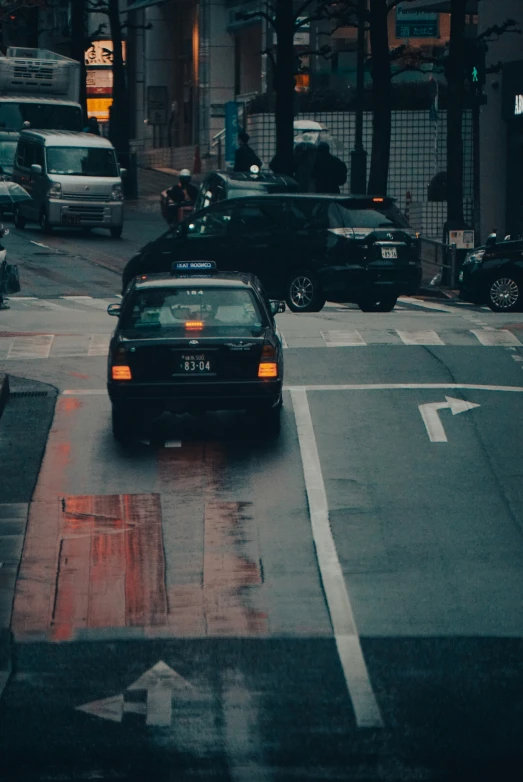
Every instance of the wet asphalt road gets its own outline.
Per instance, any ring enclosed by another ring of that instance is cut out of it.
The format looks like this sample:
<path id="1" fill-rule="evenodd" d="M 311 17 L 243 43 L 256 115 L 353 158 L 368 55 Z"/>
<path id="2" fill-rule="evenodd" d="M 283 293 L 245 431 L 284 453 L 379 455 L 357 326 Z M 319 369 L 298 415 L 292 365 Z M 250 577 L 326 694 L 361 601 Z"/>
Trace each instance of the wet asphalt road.
<path id="1" fill-rule="evenodd" d="M 28 232 L 5 239 L 28 255 L 27 287 L 0 318 L 0 364 L 14 379 L 25 377 L 58 388 L 56 406 L 40 397 L 38 414 L 30 417 L 31 397 L 14 395 L 0 424 L 0 455 L 5 464 L 48 443 L 35 488 L 27 476 L 37 468 L 29 459 L 24 480 L 17 481 L 15 467 L 0 479 L 1 503 L 31 503 L 12 613 L 13 672 L 0 701 L 0 779 L 19 781 L 110 779 L 171 781 L 185 779 L 256 780 L 518 780 L 523 762 L 523 448 L 523 316 L 497 316 L 473 306 L 402 302 L 396 312 L 380 316 L 332 306 L 315 316 L 281 315 L 279 324 L 287 343 L 283 431 L 278 441 L 262 440 L 250 420 L 237 413 L 165 420 L 127 450 L 114 443 L 110 434 L 103 340 L 112 326 L 103 311 L 116 292 L 114 273 L 94 264 L 103 256 L 132 251 L 147 233 L 158 233 L 147 214 L 138 214 L 121 241 L 72 235 L 41 240 L 68 255 L 33 257 Z M 436 403 L 447 442 L 432 442 L 421 412 Z M 355 330 L 362 340 L 356 346 L 332 346 L 353 340 Z M 432 345 L 408 345 L 414 334 Z M 479 406 L 458 413 L 460 401 Z M 29 268 L 43 264 L 47 275 Z"/>

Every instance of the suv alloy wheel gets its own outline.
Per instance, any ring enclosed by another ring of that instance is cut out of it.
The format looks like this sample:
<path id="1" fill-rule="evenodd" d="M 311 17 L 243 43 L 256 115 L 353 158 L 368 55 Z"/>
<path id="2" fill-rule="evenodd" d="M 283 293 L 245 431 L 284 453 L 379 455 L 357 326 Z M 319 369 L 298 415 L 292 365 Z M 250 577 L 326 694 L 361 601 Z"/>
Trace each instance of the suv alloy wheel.
<path id="1" fill-rule="evenodd" d="M 505 273 L 501 273 L 489 282 L 488 289 L 488 304 L 491 310 L 495 312 L 511 312 L 519 310 L 523 304 L 523 284 L 521 280 L 510 272 Z"/>
<path id="2" fill-rule="evenodd" d="M 321 310 L 325 303 L 325 298 L 323 295 L 319 281 L 314 273 L 307 270 L 297 270 L 289 276 L 286 288 L 286 300 L 290 310 L 294 312 L 316 312 Z"/>

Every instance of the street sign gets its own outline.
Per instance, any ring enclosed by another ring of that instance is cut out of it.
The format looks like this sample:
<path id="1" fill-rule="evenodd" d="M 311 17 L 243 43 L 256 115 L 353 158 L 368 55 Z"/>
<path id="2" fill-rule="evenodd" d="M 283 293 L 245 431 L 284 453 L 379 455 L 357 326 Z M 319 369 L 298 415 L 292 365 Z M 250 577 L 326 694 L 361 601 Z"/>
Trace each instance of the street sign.
<path id="1" fill-rule="evenodd" d="M 232 165 L 234 162 L 237 145 L 237 138 L 239 130 L 238 117 L 238 104 L 234 101 L 225 102 L 225 160 L 228 165 Z"/>
<path id="2" fill-rule="evenodd" d="M 475 243 L 475 234 L 473 230 L 451 230 L 449 233 L 449 245 L 455 244 L 457 249 L 474 249 Z"/>
<path id="3" fill-rule="evenodd" d="M 409 2 L 399 3 L 396 9 L 396 38 L 437 38 L 439 34 L 439 14 L 436 12 L 431 12 L 412 10 L 409 6 Z"/>
<path id="4" fill-rule="evenodd" d="M 450 409 L 453 415 L 457 415 L 461 413 L 469 411 L 480 406 L 479 404 L 472 403 L 462 400 L 445 396 L 447 402 L 422 404 L 418 406 L 430 440 L 432 442 L 448 442 L 444 428 L 439 417 L 438 411 L 444 409 Z"/>
<path id="5" fill-rule="evenodd" d="M 101 719 L 121 723 L 124 715 L 128 713 L 143 715 L 147 726 L 165 727 L 170 726 L 172 721 L 172 701 L 174 690 L 189 691 L 193 687 L 175 671 L 163 661 L 159 662 L 141 676 L 122 693 L 76 707 L 77 710 Z M 126 692 L 141 692 L 145 693 L 145 700 L 139 702 L 134 698 L 126 698 Z"/>
<path id="6" fill-rule="evenodd" d="M 89 67 L 111 67 L 114 59 L 114 47 L 111 40 L 98 40 L 92 42 L 85 52 L 85 65 Z M 125 64 L 126 58 L 126 42 L 122 41 L 122 56 Z"/>
<path id="7" fill-rule="evenodd" d="M 150 125 L 165 125 L 168 121 L 168 90 L 166 86 L 147 86 L 147 118 Z"/>

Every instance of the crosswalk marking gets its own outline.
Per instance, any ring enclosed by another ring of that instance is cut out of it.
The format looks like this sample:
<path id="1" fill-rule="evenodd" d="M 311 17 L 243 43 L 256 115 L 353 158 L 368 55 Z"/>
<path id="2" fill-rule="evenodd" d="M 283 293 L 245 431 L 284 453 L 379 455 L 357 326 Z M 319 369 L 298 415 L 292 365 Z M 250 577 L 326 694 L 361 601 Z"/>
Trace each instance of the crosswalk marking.
<path id="1" fill-rule="evenodd" d="M 405 345 L 443 345 L 445 344 L 436 332 L 432 330 L 420 331 L 404 331 L 396 330 L 400 338 Z"/>
<path id="2" fill-rule="evenodd" d="M 507 329 L 487 330 L 481 329 L 463 330 L 446 330 L 441 334 L 431 330 L 410 331 L 386 329 L 348 330 L 314 331 L 306 334 L 302 332 L 284 335 L 280 332 L 283 348 L 292 350 L 307 348 L 337 348 L 399 346 L 447 346 L 454 347 L 480 345 L 487 347 L 516 348 L 523 348 L 523 342 Z M 42 358 L 59 359 L 74 357 L 105 357 L 108 353 L 111 333 L 79 334 L 40 334 L 30 333 L 20 336 L 9 336 L 8 332 L 0 333 L 0 361 L 7 360 L 38 359 Z"/>
<path id="3" fill-rule="evenodd" d="M 52 344 L 54 339 L 54 335 L 35 335 L 29 338 L 25 337 L 15 337 L 7 355 L 7 359 L 25 359 L 48 358 Z"/>
<path id="4" fill-rule="evenodd" d="M 86 306 L 86 307 L 102 311 L 106 311 L 109 303 L 114 303 L 115 300 L 108 302 L 104 299 L 98 299 L 87 296 L 62 296 L 59 298 L 69 301 Z"/>
<path id="5" fill-rule="evenodd" d="M 87 352 L 88 356 L 104 356 L 108 354 L 109 345 L 110 339 L 110 335 L 104 334 L 92 334 L 90 342 Z"/>
<path id="6" fill-rule="evenodd" d="M 501 329 L 493 331 L 484 329 L 486 330 L 470 330 L 477 338 L 482 345 L 487 346 L 523 346 L 523 345 L 513 333 L 505 329 Z"/>
<path id="7" fill-rule="evenodd" d="M 349 331 L 335 331 L 320 331 L 327 347 L 340 347 L 361 346 L 365 346 L 366 343 L 359 331 L 355 330 Z"/>

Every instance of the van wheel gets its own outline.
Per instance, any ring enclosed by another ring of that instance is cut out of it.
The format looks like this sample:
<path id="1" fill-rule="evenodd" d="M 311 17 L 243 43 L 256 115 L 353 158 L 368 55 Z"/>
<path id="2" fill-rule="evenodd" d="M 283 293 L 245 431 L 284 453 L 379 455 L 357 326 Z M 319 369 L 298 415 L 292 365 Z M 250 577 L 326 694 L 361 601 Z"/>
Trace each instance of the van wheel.
<path id="1" fill-rule="evenodd" d="M 286 287 L 286 300 L 290 310 L 294 312 L 316 312 L 321 310 L 325 303 L 325 298 L 321 289 L 320 283 L 317 277 L 314 273 L 307 270 L 297 270 L 289 276 Z"/>
<path id="2" fill-rule="evenodd" d="M 26 220 L 20 213 L 20 208 L 16 207 L 14 211 L 14 224 L 16 228 L 22 230 L 24 229 L 26 224 Z"/>
<path id="3" fill-rule="evenodd" d="M 118 226 L 120 227 L 114 227 L 110 229 L 110 233 L 112 238 L 118 239 L 121 238 L 122 234 L 123 226 Z"/>
<path id="4" fill-rule="evenodd" d="M 50 234 L 52 231 L 52 227 L 49 221 L 47 212 L 43 209 L 40 214 L 39 220 L 39 224 L 41 229 L 44 234 Z"/>
<path id="5" fill-rule="evenodd" d="M 397 296 L 386 295 L 378 299 L 372 297 L 363 299 L 358 302 L 360 309 L 364 312 L 389 312 L 393 310 L 397 302 Z"/>

